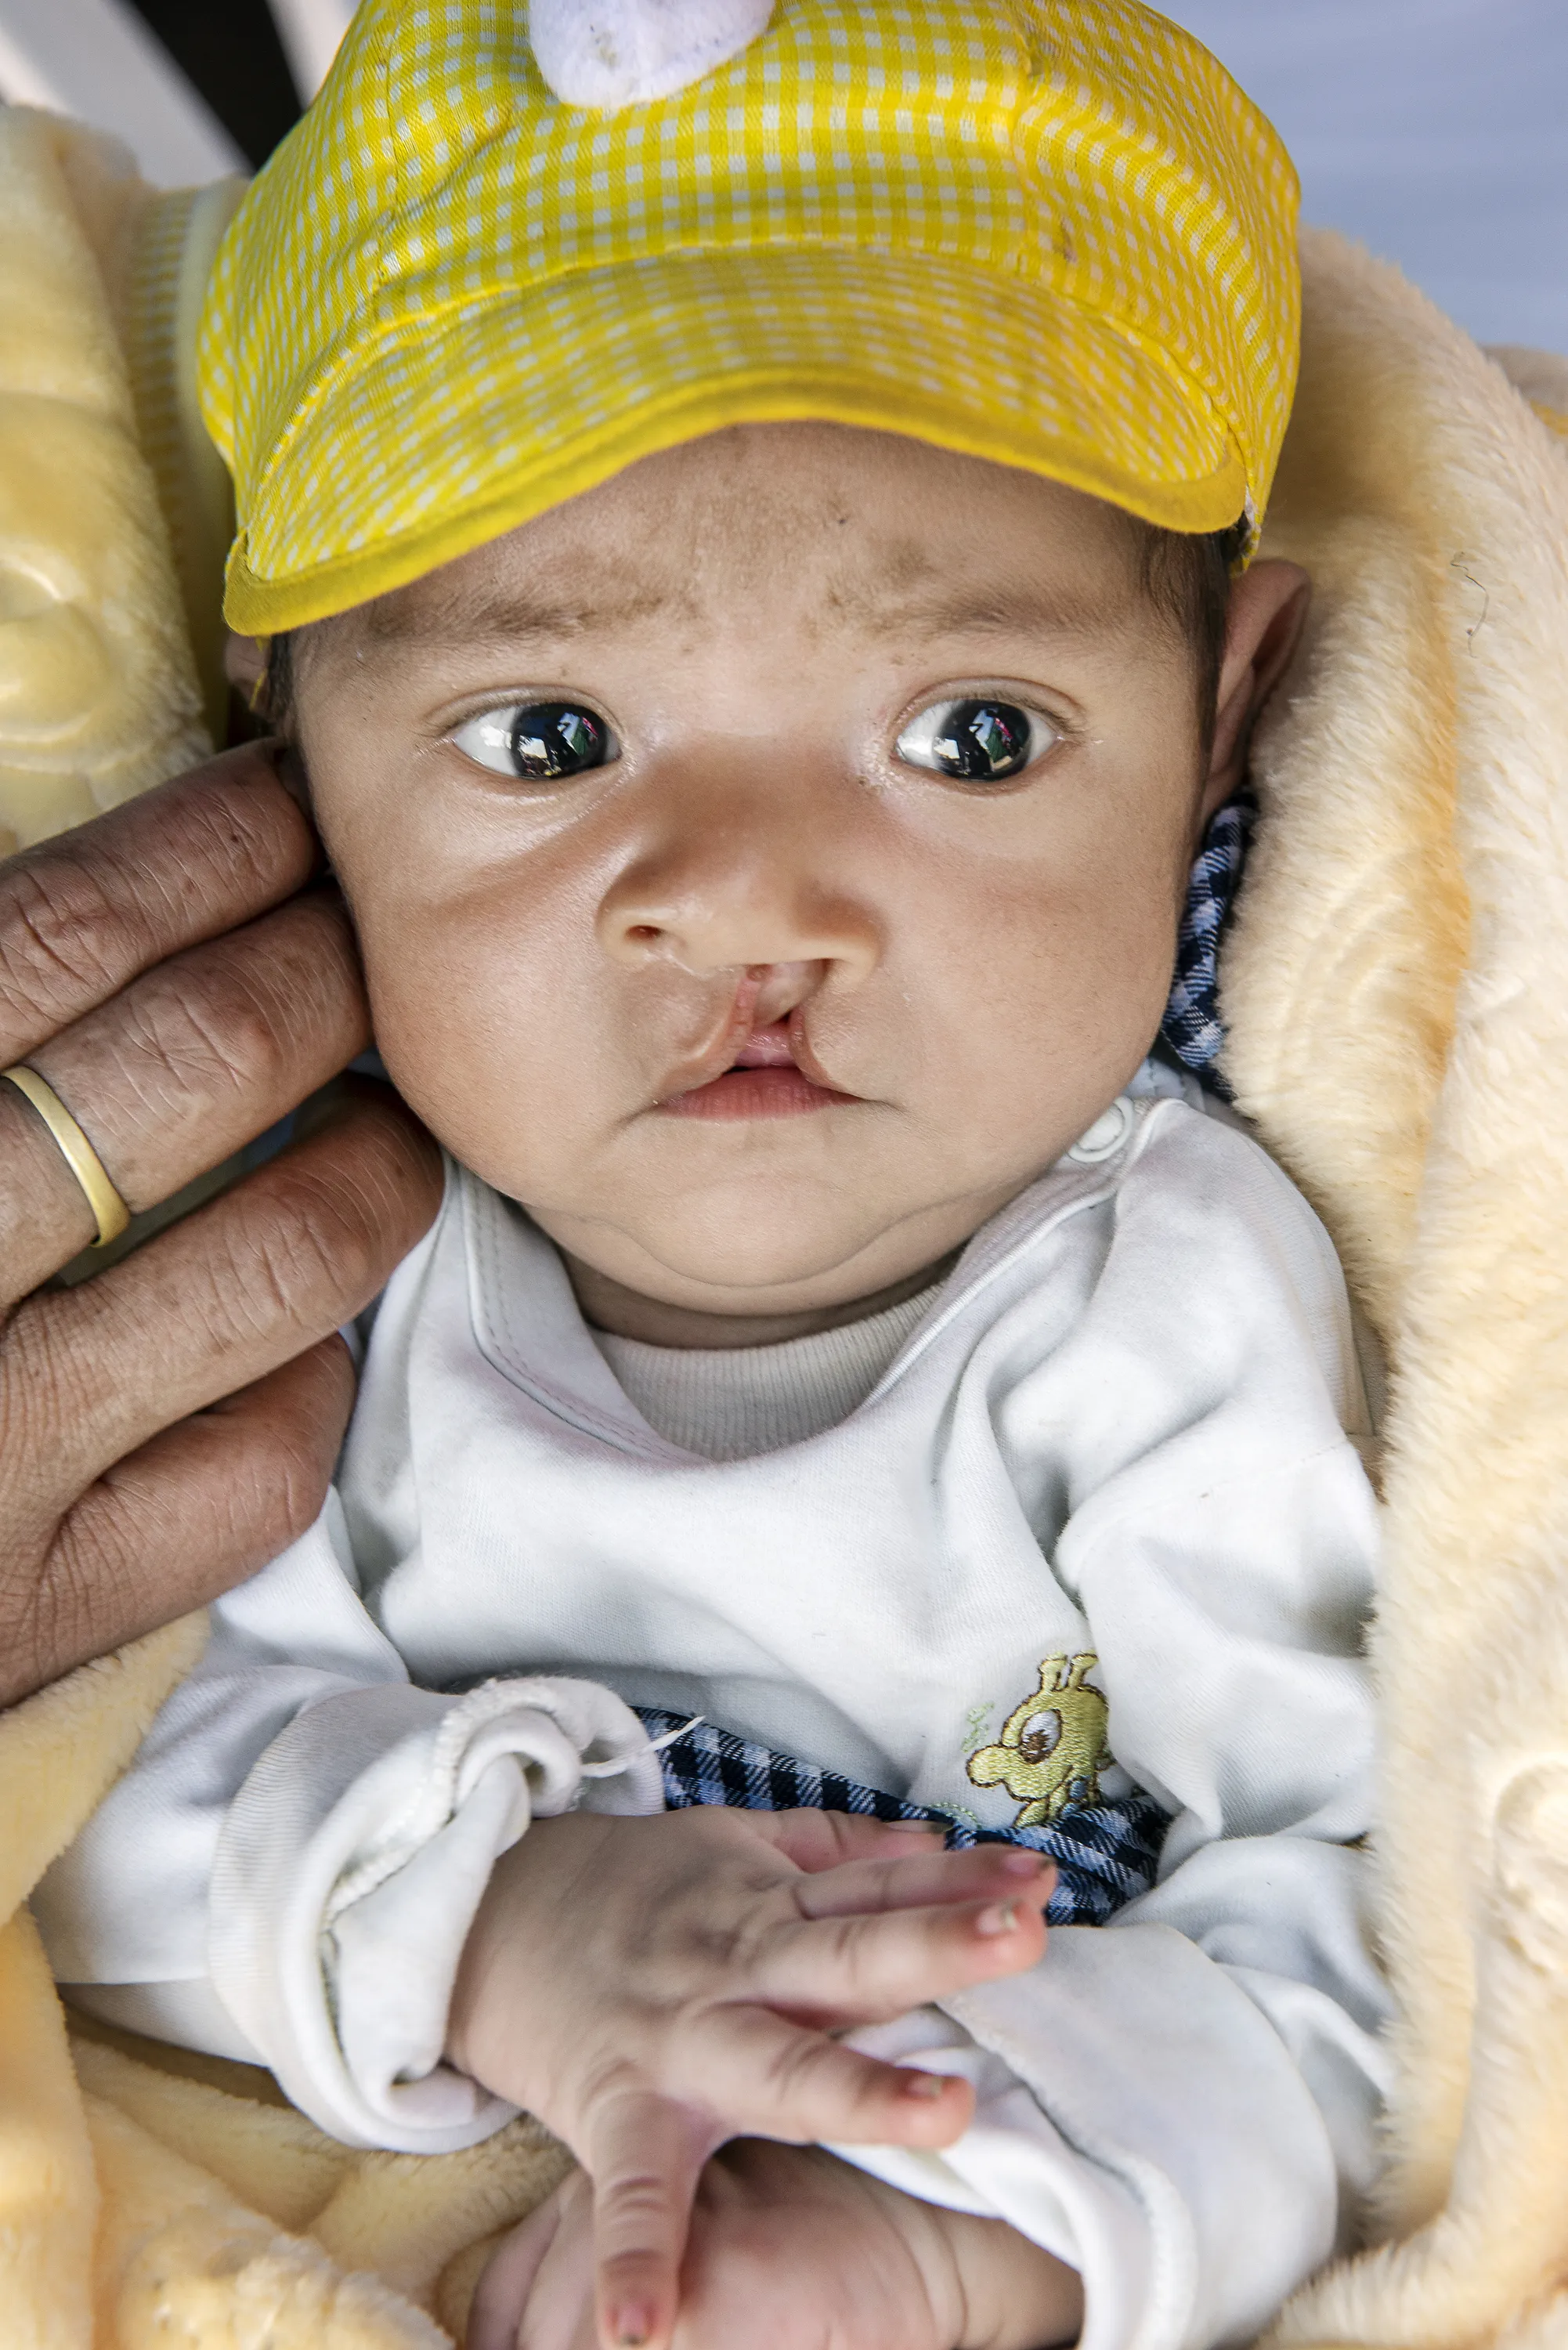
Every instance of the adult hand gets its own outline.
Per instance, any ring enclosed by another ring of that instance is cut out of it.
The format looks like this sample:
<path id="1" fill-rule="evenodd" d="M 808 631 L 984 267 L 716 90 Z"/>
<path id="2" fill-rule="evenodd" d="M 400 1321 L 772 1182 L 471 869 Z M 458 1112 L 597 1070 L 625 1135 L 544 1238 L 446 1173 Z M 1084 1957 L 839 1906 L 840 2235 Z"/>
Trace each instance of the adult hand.
<path id="1" fill-rule="evenodd" d="M 496 1864 L 465 1948 L 450 2012 L 448 2053 L 472 2077 L 541 2118 L 576 2154 L 592 2179 L 601 2331 L 606 2343 L 668 2344 L 693 2194 L 707 2158 L 736 2134 L 936 2148 L 956 2140 L 973 2115 L 973 2091 L 965 2080 L 881 2062 L 846 2047 L 836 2034 L 1035 1964 L 1045 1944 L 1043 1911 L 1056 1873 L 1041 1855 L 1002 1844 L 947 1855 L 919 1833 L 811 1809 L 775 1814 L 700 1807 L 645 1818 L 578 1813 L 539 1822 Z"/>
<path id="2" fill-rule="evenodd" d="M 11 1702 L 76 1664 L 198 1606 L 257 1569 L 306 1528 L 321 1505 L 352 1398 L 353 1370 L 336 1329 L 367 1304 L 432 1219 L 441 1181 L 435 1147 L 394 1097 L 347 1101 L 319 1130 L 93 1280 L 65 1290 L 39 1287 L 95 1237 L 93 1212 L 48 1130 L 16 1087 L 0 1083 L 0 1702 Z M 271 1126 L 369 1044 L 369 1017 L 351 932 L 337 893 L 311 883 L 321 856 L 307 820 L 279 778 L 276 746 L 234 750 L 90 824 L 0 865 L 0 1069 L 25 1061 L 45 1078 L 82 1127 L 131 1211 L 157 1205 Z"/>

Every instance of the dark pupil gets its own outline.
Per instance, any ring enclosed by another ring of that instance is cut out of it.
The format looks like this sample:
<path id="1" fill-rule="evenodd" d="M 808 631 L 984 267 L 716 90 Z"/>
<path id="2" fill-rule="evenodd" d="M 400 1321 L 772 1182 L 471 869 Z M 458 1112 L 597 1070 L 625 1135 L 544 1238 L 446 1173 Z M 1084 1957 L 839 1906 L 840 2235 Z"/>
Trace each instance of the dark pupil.
<path id="1" fill-rule="evenodd" d="M 952 704 L 948 726 L 934 739 L 933 749 L 938 764 L 947 773 L 966 779 L 985 782 L 1005 779 L 1020 772 L 1029 757 L 1031 729 L 1027 714 L 1014 705 L 977 700 Z"/>
<path id="2" fill-rule="evenodd" d="M 510 750 L 518 775 L 530 779 L 548 780 L 579 774 L 604 763 L 606 743 L 605 728 L 590 712 L 573 705 L 543 703 L 525 706 L 518 712 L 511 735 Z"/>

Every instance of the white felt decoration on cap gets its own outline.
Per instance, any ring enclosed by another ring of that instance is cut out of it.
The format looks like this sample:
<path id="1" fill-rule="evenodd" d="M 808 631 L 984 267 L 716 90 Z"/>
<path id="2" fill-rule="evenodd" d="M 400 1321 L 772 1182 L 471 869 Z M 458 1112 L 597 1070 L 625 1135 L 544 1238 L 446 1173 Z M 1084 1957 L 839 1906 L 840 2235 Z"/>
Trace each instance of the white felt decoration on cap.
<path id="1" fill-rule="evenodd" d="M 529 30 L 535 60 L 551 90 L 567 105 L 607 111 L 673 95 L 740 53 L 766 28 L 774 0 L 530 0 Z"/>

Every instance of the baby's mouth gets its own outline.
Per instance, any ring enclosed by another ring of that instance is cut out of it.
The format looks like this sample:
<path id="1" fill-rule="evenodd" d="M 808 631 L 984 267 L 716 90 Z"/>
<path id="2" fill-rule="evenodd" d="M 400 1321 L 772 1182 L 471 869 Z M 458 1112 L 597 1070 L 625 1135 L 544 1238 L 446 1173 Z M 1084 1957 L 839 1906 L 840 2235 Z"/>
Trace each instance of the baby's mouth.
<path id="1" fill-rule="evenodd" d="M 796 1016 L 774 1021 L 751 1035 L 724 1069 L 713 1076 L 672 1093 L 657 1105 L 661 1112 L 682 1117 L 728 1120 L 788 1117 L 850 1103 L 858 1097 L 832 1087 L 817 1073 Z"/>

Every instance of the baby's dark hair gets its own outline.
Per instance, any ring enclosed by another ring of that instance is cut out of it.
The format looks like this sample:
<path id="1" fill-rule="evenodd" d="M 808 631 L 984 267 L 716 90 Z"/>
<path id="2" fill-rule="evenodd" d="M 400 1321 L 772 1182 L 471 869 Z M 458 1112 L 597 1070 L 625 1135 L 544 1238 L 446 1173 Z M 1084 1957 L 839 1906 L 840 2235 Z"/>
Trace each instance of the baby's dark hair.
<path id="1" fill-rule="evenodd" d="M 276 633 L 267 640 L 262 671 L 251 698 L 251 709 L 272 733 L 286 736 L 292 733 L 295 695 L 295 639 L 297 632 L 293 630 Z"/>
<path id="2" fill-rule="evenodd" d="M 1245 518 L 1225 529 L 1209 534 L 1187 534 L 1137 521 L 1140 585 L 1147 598 L 1190 646 L 1196 660 L 1197 706 L 1205 753 L 1211 739 L 1224 645 L 1231 568 L 1245 542 Z M 275 732 L 290 733 L 295 694 L 296 632 L 286 631 L 272 637 L 254 707 Z"/>
<path id="3" fill-rule="evenodd" d="M 1227 528 L 1209 534 L 1187 534 L 1138 522 L 1140 581 L 1145 596 L 1190 646 L 1196 660 L 1197 702 L 1202 743 L 1206 755 L 1212 738 L 1225 640 L 1232 567 L 1245 547 L 1247 530 L 1245 516 Z"/>

